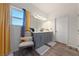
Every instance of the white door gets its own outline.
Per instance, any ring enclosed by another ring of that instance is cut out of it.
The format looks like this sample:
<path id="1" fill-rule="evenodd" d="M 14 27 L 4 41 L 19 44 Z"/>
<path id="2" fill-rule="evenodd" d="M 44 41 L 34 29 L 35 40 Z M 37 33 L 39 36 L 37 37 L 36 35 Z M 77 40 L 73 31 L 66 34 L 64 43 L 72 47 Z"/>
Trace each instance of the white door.
<path id="1" fill-rule="evenodd" d="M 78 44 L 78 48 L 79 46 L 79 17 L 78 15 L 77 22 L 77 34 Z"/>
<path id="2" fill-rule="evenodd" d="M 66 44 L 67 44 L 68 38 L 68 17 L 64 16 L 62 17 L 60 17 L 56 18 L 56 41 Z"/>
<path id="3" fill-rule="evenodd" d="M 69 36 L 68 45 L 74 47 L 78 46 L 77 45 L 78 39 L 77 41 L 78 38 L 77 36 L 78 34 L 79 25 L 78 27 L 79 24 L 79 20 L 78 22 L 77 17 L 76 15 L 70 15 L 69 18 Z"/>
<path id="4" fill-rule="evenodd" d="M 76 40 L 76 44 L 75 42 L 76 48 L 77 46 L 79 51 L 79 16 L 77 16 L 77 23 L 76 21 L 77 25 L 76 29 L 77 27 L 76 31 L 77 35 Z"/>

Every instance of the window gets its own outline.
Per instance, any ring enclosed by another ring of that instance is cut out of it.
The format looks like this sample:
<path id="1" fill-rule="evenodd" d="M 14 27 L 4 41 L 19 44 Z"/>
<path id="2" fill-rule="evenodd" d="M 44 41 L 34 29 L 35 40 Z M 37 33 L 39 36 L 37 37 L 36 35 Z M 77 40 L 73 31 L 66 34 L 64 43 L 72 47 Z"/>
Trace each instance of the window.
<path id="1" fill-rule="evenodd" d="M 22 26 L 23 24 L 23 15 L 24 11 L 21 9 L 19 9 L 15 7 L 11 7 L 11 20 L 12 18 L 11 23 L 13 25 L 18 25 Z"/>

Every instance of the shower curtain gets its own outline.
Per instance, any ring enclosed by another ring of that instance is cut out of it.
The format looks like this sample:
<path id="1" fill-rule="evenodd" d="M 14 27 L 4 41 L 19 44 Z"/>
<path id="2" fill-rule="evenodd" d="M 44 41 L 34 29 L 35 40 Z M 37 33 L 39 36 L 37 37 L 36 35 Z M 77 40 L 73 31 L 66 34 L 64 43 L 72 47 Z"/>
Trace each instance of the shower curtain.
<path id="1" fill-rule="evenodd" d="M 9 9 L 9 4 L 5 3 L 0 3 L 0 56 L 7 55 L 9 53 L 10 49 L 10 28 L 9 19 L 10 21 L 9 17 L 9 13 L 10 7 Z"/>

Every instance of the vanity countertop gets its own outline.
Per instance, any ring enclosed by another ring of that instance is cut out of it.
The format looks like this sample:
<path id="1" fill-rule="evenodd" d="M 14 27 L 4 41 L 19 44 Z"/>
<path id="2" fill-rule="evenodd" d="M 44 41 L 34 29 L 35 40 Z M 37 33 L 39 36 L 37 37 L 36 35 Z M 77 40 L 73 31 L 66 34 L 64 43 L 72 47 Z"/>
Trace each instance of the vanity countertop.
<path id="1" fill-rule="evenodd" d="M 36 33 L 48 33 L 48 30 L 47 32 L 33 32 Z M 53 32 L 54 31 L 49 31 L 49 32 Z"/>

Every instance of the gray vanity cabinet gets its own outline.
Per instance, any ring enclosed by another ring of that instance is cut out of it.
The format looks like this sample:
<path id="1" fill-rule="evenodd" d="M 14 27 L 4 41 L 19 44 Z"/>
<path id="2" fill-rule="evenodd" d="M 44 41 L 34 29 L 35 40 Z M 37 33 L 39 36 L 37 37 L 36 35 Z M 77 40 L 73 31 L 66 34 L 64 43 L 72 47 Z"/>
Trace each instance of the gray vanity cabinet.
<path id="1" fill-rule="evenodd" d="M 42 46 L 46 43 L 51 42 L 53 38 L 52 39 L 53 35 L 53 32 L 44 32 L 40 33 L 34 33 L 34 36 L 35 48 L 38 48 Z"/>

